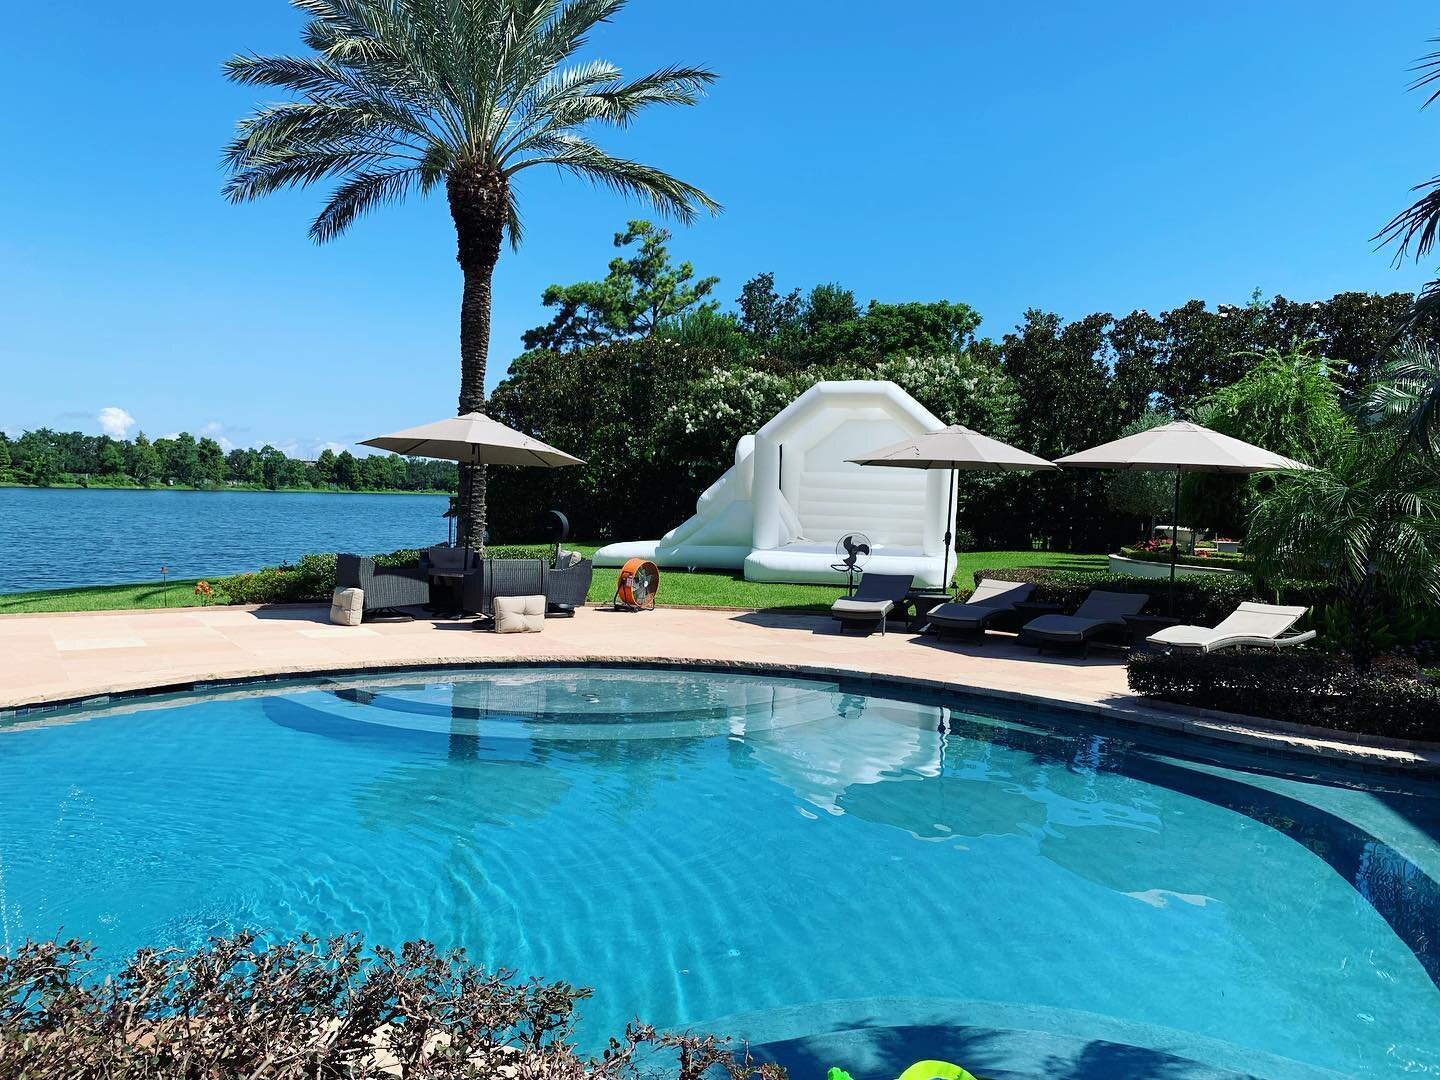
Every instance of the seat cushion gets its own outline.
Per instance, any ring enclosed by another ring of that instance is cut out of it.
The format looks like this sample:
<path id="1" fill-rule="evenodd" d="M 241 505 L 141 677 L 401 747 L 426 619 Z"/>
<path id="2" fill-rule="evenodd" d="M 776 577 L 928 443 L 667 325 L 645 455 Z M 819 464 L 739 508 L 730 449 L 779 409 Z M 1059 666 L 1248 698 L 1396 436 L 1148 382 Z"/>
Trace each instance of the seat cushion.
<path id="1" fill-rule="evenodd" d="M 893 601 L 862 601 L 849 598 L 836 599 L 832 606 L 832 615 L 843 618 L 867 618 L 880 619 L 889 614 L 894 608 Z"/>
<path id="2" fill-rule="evenodd" d="M 499 633 L 514 633 L 537 632 L 543 631 L 547 599 L 542 595 L 519 596 L 497 597 L 494 601 L 495 630 Z"/>
<path id="3" fill-rule="evenodd" d="M 1005 609 L 984 604 L 962 603 L 952 601 L 937 606 L 931 610 L 926 617 L 930 621 L 959 626 L 980 626 Z"/>
<path id="4" fill-rule="evenodd" d="M 1089 634 L 1100 628 L 1109 624 L 1104 620 L 1089 619 L 1057 614 L 1048 614 L 1037 617 L 1024 625 L 1022 633 L 1031 634 L 1056 640 L 1068 640 L 1081 641 Z"/>

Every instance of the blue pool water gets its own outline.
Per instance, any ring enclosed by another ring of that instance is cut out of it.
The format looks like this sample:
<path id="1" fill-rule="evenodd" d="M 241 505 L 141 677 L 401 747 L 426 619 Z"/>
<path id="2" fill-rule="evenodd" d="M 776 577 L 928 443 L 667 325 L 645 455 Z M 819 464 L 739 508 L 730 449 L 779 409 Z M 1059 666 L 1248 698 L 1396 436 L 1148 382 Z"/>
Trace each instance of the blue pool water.
<path id="1" fill-rule="evenodd" d="M 1080 720 L 958 699 L 897 700 L 848 684 L 668 670 L 520 668 L 259 688 L 14 723 L 0 730 L 0 923 L 7 949 L 28 936 L 89 936 L 111 957 L 143 945 L 190 945 L 236 928 L 327 934 L 358 930 L 377 943 L 423 936 L 531 974 L 598 987 L 584 1014 L 588 1039 L 639 1015 L 660 1025 L 714 1025 L 803 1048 L 807 1037 L 852 1028 L 909 1035 L 887 1053 L 924 1058 L 967 1031 L 963 1052 L 994 1076 L 1202 1076 L 1167 1066 L 1173 1056 L 1261 1076 L 1440 1075 L 1440 787 L 1377 775 L 1293 776 L 1287 758 L 1180 758 L 1172 745 Z M 832 1045 L 885 1076 L 886 1042 L 855 1045 L 853 1030 Z"/>

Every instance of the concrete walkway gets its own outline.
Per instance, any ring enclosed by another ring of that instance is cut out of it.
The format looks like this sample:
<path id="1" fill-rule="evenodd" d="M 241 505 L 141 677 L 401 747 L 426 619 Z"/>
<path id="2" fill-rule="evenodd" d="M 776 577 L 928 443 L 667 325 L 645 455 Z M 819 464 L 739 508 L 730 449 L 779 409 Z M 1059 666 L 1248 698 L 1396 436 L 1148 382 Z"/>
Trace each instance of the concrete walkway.
<path id="1" fill-rule="evenodd" d="M 322 606 L 290 606 L 257 609 L 226 607 L 162 611 L 0 616 L 0 717 L 19 708 L 198 682 L 327 671 L 375 670 L 412 665 L 454 666 L 511 661 L 690 661 L 845 674 L 974 692 L 1010 699 L 1041 700 L 1201 736 L 1400 766 L 1440 767 L 1440 754 L 1394 748 L 1369 748 L 1316 733 L 1153 708 L 1128 693 L 1121 654 L 1100 649 L 1089 658 L 1041 656 L 1003 636 L 991 635 L 983 642 L 945 642 L 896 631 L 883 635 L 840 634 L 836 623 L 824 617 L 666 608 L 640 614 L 585 608 L 572 619 L 549 620 L 542 634 L 500 635 L 476 629 L 472 622 L 423 619 L 349 627 L 332 626 Z"/>

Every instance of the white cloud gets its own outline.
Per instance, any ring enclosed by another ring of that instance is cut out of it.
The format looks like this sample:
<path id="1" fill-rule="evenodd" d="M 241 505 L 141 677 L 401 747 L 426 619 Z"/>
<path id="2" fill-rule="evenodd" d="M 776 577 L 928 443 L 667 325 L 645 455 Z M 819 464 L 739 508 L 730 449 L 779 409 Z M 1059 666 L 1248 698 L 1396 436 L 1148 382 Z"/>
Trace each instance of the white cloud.
<path id="1" fill-rule="evenodd" d="M 136 422 L 132 415 L 124 409 L 117 406 L 109 406 L 101 409 L 95 419 L 104 434 L 116 439 L 123 439 L 127 437 L 129 430 L 135 426 Z"/>
<path id="2" fill-rule="evenodd" d="M 346 444 L 335 442 L 321 442 L 315 446 L 314 451 L 316 458 L 327 449 L 337 455 L 350 447 Z"/>
<path id="3" fill-rule="evenodd" d="M 210 421 L 200 428 L 199 435 L 203 437 L 211 437 L 226 453 L 236 448 L 236 443 L 223 433 L 227 430 L 225 425 L 217 421 Z"/>

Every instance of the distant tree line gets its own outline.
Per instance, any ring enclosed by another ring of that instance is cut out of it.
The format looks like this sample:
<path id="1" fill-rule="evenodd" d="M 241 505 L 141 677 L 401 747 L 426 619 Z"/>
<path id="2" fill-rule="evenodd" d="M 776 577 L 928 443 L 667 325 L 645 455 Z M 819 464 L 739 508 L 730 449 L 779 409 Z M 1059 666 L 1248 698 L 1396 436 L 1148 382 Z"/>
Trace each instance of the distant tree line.
<path id="1" fill-rule="evenodd" d="M 313 462 L 290 457 L 274 447 L 223 449 L 216 440 L 181 432 L 173 438 L 148 439 L 142 431 L 130 440 L 38 428 L 11 439 L 0 431 L 0 481 L 37 486 L 68 484 L 129 487 L 178 486 L 199 488 L 296 489 L 391 491 L 456 490 L 457 479 L 455 464 L 386 454 L 358 457 L 346 450 L 338 453 L 326 448 Z"/>
<path id="2" fill-rule="evenodd" d="M 1343 405 L 1371 382 L 1413 304 L 1413 295 L 1346 292 L 1316 302 L 1254 295 L 1247 304 L 1210 306 L 1198 299 L 1163 312 L 1097 313 L 1073 320 L 1036 308 L 999 338 L 978 337 L 981 315 L 963 303 L 940 301 L 860 304 L 853 291 L 834 283 L 782 291 L 768 272 L 745 281 L 731 311 L 718 308 L 714 278 L 697 279 L 690 264 L 671 265 L 664 231 L 633 222 L 615 244 L 641 244 L 637 258 L 613 260 L 603 281 L 551 286 L 542 297 L 555 318 L 524 335 L 528 346 L 490 397 L 489 411 L 499 419 L 586 459 L 586 466 L 553 470 L 491 469 L 490 531 L 497 540 L 529 540 L 540 511 L 552 505 L 569 513 L 578 535 L 599 540 L 657 537 L 692 513 L 695 497 L 732 463 L 735 443 L 819 379 L 884 378 L 897 382 L 946 423 L 960 422 L 1050 459 L 1113 439 L 1143 423 L 1210 416 L 1221 394 L 1267 362 L 1267 371 L 1315 371 Z M 1103 550 L 1133 539 L 1153 510 L 1154 489 L 1129 490 L 1112 474 L 1068 472 L 1048 476 L 971 474 L 965 478 L 960 523 L 967 540 L 979 547 Z M 1195 482 L 1213 527 L 1243 529 L 1246 485 Z M 1220 410 L 1214 424 L 1242 438 L 1258 414 Z M 1420 341 L 1434 341 L 1438 322 L 1428 318 L 1412 329 Z M 1315 399 L 1310 385 L 1296 387 L 1302 402 Z"/>

